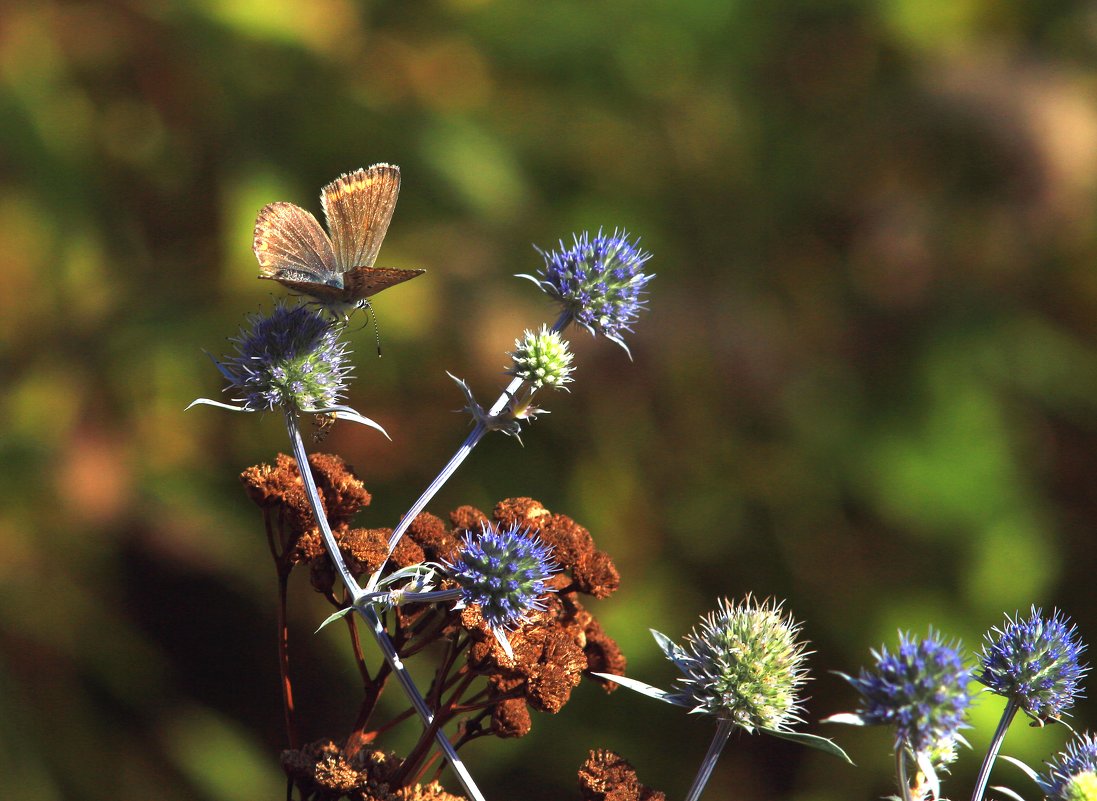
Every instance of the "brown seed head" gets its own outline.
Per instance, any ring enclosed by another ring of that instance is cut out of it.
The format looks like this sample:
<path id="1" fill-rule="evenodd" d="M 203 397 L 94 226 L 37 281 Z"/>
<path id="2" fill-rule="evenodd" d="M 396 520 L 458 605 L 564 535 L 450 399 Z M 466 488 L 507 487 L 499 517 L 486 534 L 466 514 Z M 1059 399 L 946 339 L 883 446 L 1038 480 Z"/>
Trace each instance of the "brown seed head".
<path id="1" fill-rule="evenodd" d="M 591 752 L 588 758 L 579 771 L 578 777 L 582 801 L 665 801 L 665 794 L 646 787 L 640 783 L 635 770 L 627 760 L 612 751 L 599 749 Z"/>

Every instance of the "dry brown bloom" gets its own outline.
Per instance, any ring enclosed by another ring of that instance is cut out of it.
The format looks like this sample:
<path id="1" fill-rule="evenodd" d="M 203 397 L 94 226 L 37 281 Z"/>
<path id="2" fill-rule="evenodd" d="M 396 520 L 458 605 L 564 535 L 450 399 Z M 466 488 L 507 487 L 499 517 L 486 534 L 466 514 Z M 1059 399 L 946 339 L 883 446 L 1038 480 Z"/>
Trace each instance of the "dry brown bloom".
<path id="1" fill-rule="evenodd" d="M 598 550 L 589 531 L 565 515 L 550 513 L 539 501 L 526 497 L 503 500 L 493 509 L 493 517 L 501 527 L 516 524 L 537 532 L 542 540 L 553 548 L 553 557 L 563 570 L 570 573 L 575 582 L 575 590 L 599 598 L 607 597 L 619 588 L 620 577 L 610 557 L 604 552 Z"/>
<path id="2" fill-rule="evenodd" d="M 329 454 L 316 453 L 308 457 L 329 521 L 333 524 L 341 522 L 349 522 L 358 511 L 371 503 L 371 496 L 360 479 L 354 475 L 353 468 L 347 465 L 340 457 Z"/>
<path id="3" fill-rule="evenodd" d="M 348 759 L 341 746 L 326 738 L 307 745 L 300 749 L 283 751 L 280 760 L 284 771 L 299 791 L 313 798 L 334 801 L 345 799 L 352 801 L 465 801 L 464 797 L 449 794 L 436 782 L 423 786 L 391 787 L 391 781 L 402 765 L 402 760 L 391 753 L 379 750 L 361 750 Z"/>
<path id="4" fill-rule="evenodd" d="M 464 796 L 456 796 L 445 791 L 439 783 L 433 782 L 425 786 L 417 785 L 397 791 L 393 798 L 399 801 L 468 801 Z"/>
<path id="5" fill-rule="evenodd" d="M 446 527 L 444 521 L 433 515 L 423 512 L 414 519 L 407 531 L 407 537 L 422 548 L 426 559 L 434 562 L 451 561 L 455 558 L 458 545 L 457 538 Z"/>
<path id="6" fill-rule="evenodd" d="M 648 788 L 640 783 L 635 770 L 627 760 L 612 751 L 599 749 L 591 752 L 578 774 L 580 791 L 583 801 L 665 801 L 665 793 Z"/>
<path id="7" fill-rule="evenodd" d="M 484 622 L 478 608 L 473 604 L 461 612 L 462 626 L 474 632 L 475 641 L 468 653 L 469 667 L 487 674 L 497 694 L 511 695 L 518 690 L 532 708 L 555 714 L 566 704 L 573 689 L 579 684 L 583 672 L 595 669 L 610 668 L 610 672 L 625 672 L 625 659 L 614 641 L 605 634 L 592 616 L 578 601 L 573 593 L 552 594 L 545 598 L 546 609 L 532 614 L 529 621 L 510 635 L 513 659 L 506 655 Z"/>
<path id="8" fill-rule="evenodd" d="M 358 528 L 342 531 L 336 534 L 337 543 L 351 573 L 357 577 L 371 573 L 377 570 L 385 560 L 388 540 L 393 530 L 387 528 L 371 529 Z M 403 537 L 391 556 L 392 565 L 402 567 L 423 562 L 425 557 L 422 549 L 415 542 Z"/>
<path id="9" fill-rule="evenodd" d="M 330 740 L 319 740 L 300 749 L 283 751 L 280 760 L 284 771 L 301 792 L 318 798 L 335 800 L 346 797 L 365 798 L 387 801 L 394 797 L 390 791 L 388 781 L 401 766 L 401 760 L 393 754 L 377 750 L 363 749 L 348 759 L 340 746 Z"/>
<path id="10" fill-rule="evenodd" d="M 462 506 L 450 513 L 450 517 L 451 523 L 455 530 L 455 534 L 459 534 L 464 531 L 479 531 L 482 523 L 490 522 L 489 518 L 481 511 L 471 506 L 466 505 Z"/>
<path id="11" fill-rule="evenodd" d="M 286 454 L 278 454 L 274 465 L 260 464 L 242 471 L 241 480 L 249 497 L 261 508 L 271 514 L 278 525 L 287 529 L 281 543 L 288 552 L 296 547 L 298 540 L 316 531 L 314 519 L 295 460 Z M 371 497 L 362 483 L 340 457 L 328 454 L 313 454 L 308 458 L 332 529 L 348 523 L 359 510 L 370 503 Z M 302 562 L 309 558 L 300 553 Z"/>
<path id="12" fill-rule="evenodd" d="M 616 590 L 620 579 L 609 557 L 597 549 L 589 532 L 566 516 L 553 514 L 533 498 L 514 498 L 502 501 L 493 509 L 493 524 L 501 528 L 516 526 L 536 532 L 555 549 L 553 553 L 563 570 L 545 582 L 554 591 L 541 598 L 546 608 L 529 613 L 527 621 L 508 635 L 513 655 L 508 657 L 475 603 L 463 609 L 458 616 L 461 626 L 474 635 L 467 657 L 471 669 L 486 675 L 499 704 L 493 712 L 492 729 L 498 736 L 515 737 L 529 733 L 528 714 L 519 716 L 515 693 L 532 708 L 554 714 L 566 704 L 585 671 L 625 673 L 625 659 L 619 648 L 578 600 L 579 592 L 602 598 Z M 479 527 L 486 521 L 480 511 L 466 505 L 451 514 L 455 537 L 462 536 L 464 527 Z M 617 686 L 602 682 L 607 691 Z"/>
<path id="13" fill-rule="evenodd" d="M 609 673 L 619 675 L 625 675 L 627 665 L 625 656 L 615 641 L 605 633 L 600 624 L 593 616 L 589 615 L 584 630 L 586 644 L 584 650 L 587 660 L 587 671 L 593 673 Z M 604 683 L 603 685 L 608 692 L 617 688 L 617 684 Z"/>
<path id="14" fill-rule="evenodd" d="M 533 498 L 511 498 L 496 504 L 490 517 L 473 506 L 461 506 L 449 515 L 449 524 L 428 512 L 417 515 L 387 562 L 390 570 L 428 562 L 444 564 L 457 560 L 459 542 L 468 532 L 479 533 L 486 525 L 501 528 L 515 525 L 536 534 L 550 547 L 561 570 L 547 579 L 543 610 L 531 610 L 526 621 L 508 635 L 513 654 L 508 655 L 474 603 L 455 613 L 440 605 L 404 606 L 390 618 L 395 642 L 407 644 L 410 654 L 423 649 L 433 638 L 454 637 L 458 625 L 473 635 L 466 652 L 467 668 L 487 680 L 492 705 L 490 733 L 502 738 L 522 737 L 531 730 L 531 708 L 553 714 L 561 710 L 585 672 L 625 673 L 625 657 L 579 600 L 580 593 L 603 599 L 617 589 L 620 578 L 609 556 L 597 548 L 589 531 L 564 515 L 554 514 Z M 390 787 L 402 763 L 392 754 L 367 749 L 345 751 L 329 739 L 283 753 L 282 764 L 302 796 L 321 801 L 462 801 L 435 784 L 408 788 Z M 294 459 L 280 453 L 274 466 L 263 464 L 245 470 L 241 477 L 251 499 L 264 510 L 268 528 L 279 539 L 281 566 L 308 564 L 313 586 L 332 600 L 337 576 L 312 515 Z M 320 454 L 309 457 L 336 541 L 352 575 L 359 577 L 375 573 L 385 561 L 391 528 L 351 528 L 351 519 L 371 498 L 362 483 L 339 457 Z M 622 801 L 661 799 L 662 795 L 637 795 L 641 786 L 597 763 L 598 772 L 586 771 L 606 788 L 598 798 Z M 616 685 L 600 682 L 609 690 Z"/>
<path id="15" fill-rule="evenodd" d="M 605 552 L 595 551 L 581 556 L 572 567 L 572 574 L 578 591 L 600 599 L 608 597 L 620 587 L 620 576 L 610 557 Z"/>
<path id="16" fill-rule="evenodd" d="M 498 702 L 492 709 L 491 728 L 493 733 L 500 738 L 515 738 L 525 736 L 531 730 L 532 722 L 528 706 L 524 698 L 514 698 Z"/>

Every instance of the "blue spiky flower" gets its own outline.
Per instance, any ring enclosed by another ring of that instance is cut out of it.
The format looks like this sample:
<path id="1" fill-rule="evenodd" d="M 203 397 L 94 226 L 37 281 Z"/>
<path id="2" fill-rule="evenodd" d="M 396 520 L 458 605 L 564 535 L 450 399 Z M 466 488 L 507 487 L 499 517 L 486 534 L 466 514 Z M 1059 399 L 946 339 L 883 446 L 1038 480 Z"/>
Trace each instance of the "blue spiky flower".
<path id="1" fill-rule="evenodd" d="M 684 648 L 676 651 L 676 664 L 684 675 L 678 678 L 680 698 L 689 702 L 693 712 L 708 714 L 728 720 L 749 732 L 757 728 L 781 731 L 800 721 L 799 691 L 807 679 L 805 643 L 798 639 L 801 626 L 782 610 L 780 602 L 759 602 L 749 596 L 737 605 L 725 599 L 685 637 Z"/>
<path id="2" fill-rule="evenodd" d="M 601 334 L 624 347 L 623 332 L 630 332 L 646 302 L 642 298 L 647 284 L 654 276 L 641 271 L 651 255 L 629 240 L 628 232 L 615 230 L 612 235 L 600 231 L 592 238 L 588 232 L 573 236 L 573 245 L 567 248 L 561 240 L 559 250 L 546 252 L 538 249 L 545 261 L 545 267 L 537 272 L 539 277 L 525 275 L 561 304 L 570 318 L 593 334 Z"/>
<path id="3" fill-rule="evenodd" d="M 1090 732 L 1075 736 L 1067 745 L 1066 749 L 1046 764 L 1048 769 L 1045 773 L 1038 774 L 1037 781 L 1046 798 L 1055 801 L 1097 801 L 1097 740 Z"/>
<path id="4" fill-rule="evenodd" d="M 504 632 L 522 624 L 532 611 L 545 608 L 542 596 L 550 590 L 544 583 L 558 568 L 552 557 L 552 548 L 543 542 L 538 535 L 516 524 L 497 531 L 484 523 L 479 533 L 468 532 L 460 544 L 458 560 L 447 565 L 453 578 L 459 583 L 463 592 L 461 605 L 479 604 L 485 621 L 502 641 L 506 641 Z"/>
<path id="5" fill-rule="evenodd" d="M 314 411 L 332 407 L 340 402 L 351 369 L 347 362 L 346 344 L 340 341 L 336 326 L 321 313 L 307 306 L 278 303 L 269 315 L 249 315 L 250 330 L 244 330 L 233 340 L 237 353 L 216 364 L 229 384 L 229 391 L 239 392 L 238 402 L 245 411 L 265 411 L 283 408 L 295 411 Z"/>
<path id="6" fill-rule="evenodd" d="M 843 676 L 862 696 L 861 707 L 857 716 L 862 724 L 888 724 L 896 728 L 896 748 L 904 747 L 938 765 L 950 762 L 972 697 L 968 689 L 972 674 L 961 656 L 959 643 L 946 643 L 932 629 L 924 640 L 900 632 L 899 647 L 893 654 L 885 646 L 871 652 L 876 662 L 873 670 L 863 668 L 857 677 Z"/>
<path id="7" fill-rule="evenodd" d="M 1088 669 L 1079 662 L 1080 656 L 1085 649 L 1076 627 L 1056 609 L 1049 618 L 1033 605 L 1029 619 L 1022 619 L 1019 613 L 1013 618 L 1008 617 L 1001 628 L 995 628 L 988 632 L 980 659 L 981 669 L 975 678 L 994 692 L 1007 698 L 1035 720 L 1042 722 L 1057 718 L 1072 706 L 1081 693 L 1080 682 Z"/>

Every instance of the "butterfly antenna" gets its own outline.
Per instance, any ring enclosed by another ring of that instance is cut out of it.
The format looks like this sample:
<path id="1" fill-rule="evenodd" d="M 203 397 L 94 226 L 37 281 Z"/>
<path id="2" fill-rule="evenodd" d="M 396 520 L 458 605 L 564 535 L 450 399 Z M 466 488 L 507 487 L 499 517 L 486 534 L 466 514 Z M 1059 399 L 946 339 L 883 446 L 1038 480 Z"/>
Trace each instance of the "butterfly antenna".
<path id="1" fill-rule="evenodd" d="M 382 352 L 381 341 L 379 331 L 379 326 L 376 314 L 368 299 L 365 299 L 365 305 L 368 310 L 370 318 L 372 319 L 375 331 L 375 335 L 377 350 L 377 354 L 379 358 L 382 356 Z"/>

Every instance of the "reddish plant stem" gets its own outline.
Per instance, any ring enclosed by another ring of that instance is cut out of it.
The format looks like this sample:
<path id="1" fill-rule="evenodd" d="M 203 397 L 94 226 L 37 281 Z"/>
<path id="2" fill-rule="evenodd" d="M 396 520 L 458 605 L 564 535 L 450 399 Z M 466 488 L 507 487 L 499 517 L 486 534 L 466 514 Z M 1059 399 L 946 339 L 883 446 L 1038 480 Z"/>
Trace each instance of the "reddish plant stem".
<path id="1" fill-rule="evenodd" d="M 295 719 L 295 711 L 291 681 L 289 673 L 287 604 L 288 571 L 279 563 L 277 620 L 278 634 L 278 658 L 287 740 L 290 749 L 299 749 L 299 740 Z"/>
<path id="2" fill-rule="evenodd" d="M 375 681 L 370 677 L 362 649 L 355 616 L 351 614 L 346 614 L 343 618 L 346 622 L 352 647 L 353 655 L 363 682 L 367 687 Z"/>

